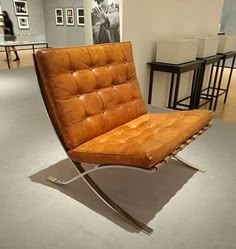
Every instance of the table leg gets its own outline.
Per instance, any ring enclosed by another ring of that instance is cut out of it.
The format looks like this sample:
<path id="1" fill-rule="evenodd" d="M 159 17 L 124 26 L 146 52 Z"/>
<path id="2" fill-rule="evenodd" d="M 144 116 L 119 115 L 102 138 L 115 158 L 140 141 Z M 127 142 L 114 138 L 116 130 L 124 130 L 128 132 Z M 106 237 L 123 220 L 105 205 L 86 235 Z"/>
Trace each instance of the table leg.
<path id="1" fill-rule="evenodd" d="M 216 94 L 215 99 L 214 108 L 213 110 L 215 111 L 217 106 L 219 94 L 220 92 L 221 84 L 224 71 L 225 63 L 226 59 L 224 57 L 222 60 L 221 71 L 218 85 Z"/>
<path id="2" fill-rule="evenodd" d="M 176 85 L 175 89 L 174 98 L 173 109 L 176 109 L 177 105 L 178 97 L 179 88 L 180 82 L 180 73 L 177 73 Z"/>
<path id="3" fill-rule="evenodd" d="M 233 71 L 234 67 L 235 60 L 236 54 L 233 58 L 233 59 L 230 72 L 228 81 L 226 90 L 225 94 L 224 103 L 226 103 L 229 89 L 231 81 Z"/>
<path id="4" fill-rule="evenodd" d="M 153 83 L 153 75 L 154 71 L 151 67 L 150 75 L 149 84 L 149 89 L 148 100 L 148 104 L 151 104 L 152 99 L 152 95 Z"/>
<path id="5" fill-rule="evenodd" d="M 35 54 L 35 49 L 34 44 L 32 44 L 33 54 Z"/>
<path id="6" fill-rule="evenodd" d="M 173 93 L 174 81 L 175 75 L 173 72 L 171 76 L 171 81 L 169 93 L 168 108 L 172 108 L 172 97 Z"/>
<path id="7" fill-rule="evenodd" d="M 189 108 L 190 110 L 193 109 L 194 104 L 195 92 L 196 83 L 197 79 L 197 76 L 198 72 L 197 74 L 197 69 L 195 69 L 193 75 L 192 84 L 190 96 L 190 101 Z"/>
<path id="8" fill-rule="evenodd" d="M 10 68 L 9 56 L 8 51 L 8 47 L 5 46 L 6 59 L 8 64 L 8 68 L 10 69 L 11 67 Z"/>
<path id="9" fill-rule="evenodd" d="M 204 80 L 206 65 L 206 63 L 205 62 L 200 65 L 201 66 L 197 69 L 198 71 L 198 76 L 196 84 L 196 90 L 194 104 L 194 108 L 198 109 L 200 104 L 201 97 L 201 93 Z"/>
<path id="10" fill-rule="evenodd" d="M 216 84 L 218 76 L 218 74 L 220 66 L 220 60 L 217 62 L 215 75 L 213 84 L 212 88 L 212 92 L 210 96 L 211 97 L 209 109 L 210 111 L 212 108 L 212 107 L 214 100 L 215 94 Z"/>
<path id="11" fill-rule="evenodd" d="M 212 64 L 211 71 L 208 84 L 206 97 L 208 100 L 209 96 L 209 93 L 211 85 L 213 73 L 214 68 L 214 64 Z"/>

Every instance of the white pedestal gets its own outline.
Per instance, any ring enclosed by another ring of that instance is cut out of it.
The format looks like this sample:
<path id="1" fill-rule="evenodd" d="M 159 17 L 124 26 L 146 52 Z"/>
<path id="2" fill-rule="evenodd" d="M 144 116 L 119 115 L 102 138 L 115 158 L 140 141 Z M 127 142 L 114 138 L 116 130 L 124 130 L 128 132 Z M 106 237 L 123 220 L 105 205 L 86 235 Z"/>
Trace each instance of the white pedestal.
<path id="1" fill-rule="evenodd" d="M 236 51 L 236 36 L 232 35 L 220 35 L 218 36 L 219 40 L 217 52 L 220 53 L 226 53 L 232 51 Z"/>
<path id="2" fill-rule="evenodd" d="M 230 37 L 232 45 L 232 50 L 230 51 L 236 51 L 236 35 L 230 35 Z"/>
<path id="3" fill-rule="evenodd" d="M 156 61 L 159 62 L 174 64 L 178 64 L 187 62 L 192 61 L 196 59 L 197 51 L 197 40 L 195 39 L 177 39 L 173 40 L 161 40 L 157 42 L 157 46 Z"/>
<path id="4" fill-rule="evenodd" d="M 216 55 L 217 54 L 218 42 L 219 41 L 217 36 L 215 37 L 201 37 L 197 38 L 198 40 L 198 44 L 197 57 L 199 58 L 203 58 Z"/>

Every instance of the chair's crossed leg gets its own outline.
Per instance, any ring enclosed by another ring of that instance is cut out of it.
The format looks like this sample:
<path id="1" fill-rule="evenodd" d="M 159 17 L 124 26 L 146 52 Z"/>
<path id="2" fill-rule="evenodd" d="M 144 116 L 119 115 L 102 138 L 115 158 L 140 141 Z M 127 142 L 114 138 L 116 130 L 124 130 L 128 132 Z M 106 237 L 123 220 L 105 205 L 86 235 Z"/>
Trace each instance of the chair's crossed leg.
<path id="1" fill-rule="evenodd" d="M 205 173 L 207 170 L 192 163 L 188 161 L 177 155 L 173 156 L 173 158 L 177 160 L 177 161 L 182 163 L 184 165 L 191 168 L 198 170 L 203 173 Z"/>
<path id="2" fill-rule="evenodd" d="M 129 166 L 109 165 L 111 166 L 105 165 L 99 165 L 90 170 L 85 171 L 85 170 L 81 165 L 81 164 L 77 162 L 73 162 L 73 164 L 78 173 L 78 175 L 77 176 L 73 178 L 68 180 L 55 178 L 56 177 L 49 176 L 47 179 L 51 182 L 56 183 L 54 184 L 64 185 L 68 184 L 78 179 L 78 178 L 82 178 L 101 200 L 102 200 L 124 219 L 129 222 L 132 226 L 145 233 L 149 235 L 153 232 L 153 229 L 144 224 L 133 217 L 128 213 L 112 200 L 109 196 L 104 193 L 102 189 L 98 186 L 88 174 L 94 172 L 98 170 L 112 168 L 122 168 L 140 170 L 146 173 L 151 173 L 157 170 L 159 168 L 143 169 L 136 167 Z M 205 171 L 194 165 L 193 165 L 180 157 L 175 155 L 175 159 L 181 162 L 185 165 L 189 167 L 194 168 L 203 172 L 205 172 Z"/>

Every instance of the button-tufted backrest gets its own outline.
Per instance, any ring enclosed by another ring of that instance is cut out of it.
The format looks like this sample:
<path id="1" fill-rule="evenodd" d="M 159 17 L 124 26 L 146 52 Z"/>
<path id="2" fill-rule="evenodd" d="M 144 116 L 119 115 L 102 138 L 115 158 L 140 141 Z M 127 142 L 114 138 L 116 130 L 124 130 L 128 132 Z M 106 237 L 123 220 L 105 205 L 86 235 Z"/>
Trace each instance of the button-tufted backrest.
<path id="1" fill-rule="evenodd" d="M 36 58 L 37 71 L 41 89 L 46 106 L 53 124 L 63 143 L 67 149 L 72 149 L 83 143 L 96 137 L 146 113 L 146 109 L 139 87 L 136 75 L 132 52 L 131 42 L 120 43 L 106 44 L 73 48 L 50 49 L 38 51 L 35 58 Z"/>

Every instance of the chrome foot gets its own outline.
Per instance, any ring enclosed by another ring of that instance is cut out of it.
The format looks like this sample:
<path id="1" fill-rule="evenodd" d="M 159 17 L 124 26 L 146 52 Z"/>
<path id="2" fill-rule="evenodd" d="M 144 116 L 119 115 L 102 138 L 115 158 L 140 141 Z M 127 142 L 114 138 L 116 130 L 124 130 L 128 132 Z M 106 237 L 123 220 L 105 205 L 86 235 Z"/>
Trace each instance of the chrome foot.
<path id="1" fill-rule="evenodd" d="M 80 175 L 77 176 L 73 178 L 68 180 L 66 179 L 61 179 L 51 176 L 48 177 L 47 180 L 55 184 L 62 185 L 66 185 L 78 179 L 79 177 L 80 179 Z"/>
<path id="2" fill-rule="evenodd" d="M 80 163 L 74 162 L 72 161 L 73 165 L 78 173 L 78 175 L 73 178 L 68 180 L 66 179 L 59 179 L 55 177 L 51 176 L 48 177 L 47 180 L 55 184 L 62 185 L 66 185 L 78 179 L 79 178 L 83 178 L 83 179 L 98 197 L 111 208 L 122 218 L 125 220 L 138 230 L 143 232 L 148 235 L 149 235 L 154 231 L 151 228 L 139 221 L 133 217 L 128 213 L 112 200 L 109 196 L 104 193 L 102 189 L 98 186 L 88 174 L 96 171 L 99 170 L 107 168 L 124 168 L 142 170 L 142 171 L 150 173 L 154 171 L 152 168 L 152 170 L 148 170 L 140 169 L 133 167 L 110 166 L 112 167 L 106 166 L 98 166 L 90 170 L 85 171 L 83 167 L 82 167 Z"/>
<path id="3" fill-rule="evenodd" d="M 197 170 L 198 170 L 203 173 L 207 172 L 207 170 L 202 168 L 202 167 L 196 165 L 191 163 L 191 162 L 188 161 L 177 155 L 176 155 L 174 156 L 173 157 L 173 158 L 180 162 L 184 165 L 188 167 L 193 168 Z"/>
<path id="4" fill-rule="evenodd" d="M 125 220 L 138 230 L 143 232 L 148 235 L 150 235 L 153 231 L 153 229 L 147 226 L 138 220 L 133 217 L 123 209 L 117 204 L 107 195 L 104 192 L 94 181 L 89 175 L 83 173 L 85 173 L 86 172 L 80 163 L 74 162 L 74 164 L 78 172 L 83 175 L 83 179 L 98 197 L 116 212 L 119 216 Z"/>

